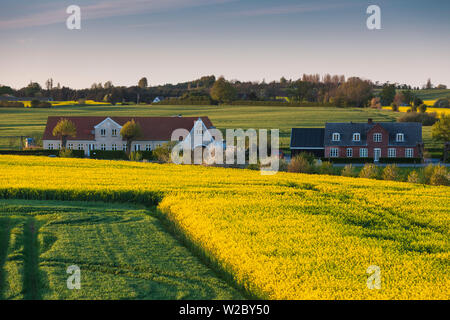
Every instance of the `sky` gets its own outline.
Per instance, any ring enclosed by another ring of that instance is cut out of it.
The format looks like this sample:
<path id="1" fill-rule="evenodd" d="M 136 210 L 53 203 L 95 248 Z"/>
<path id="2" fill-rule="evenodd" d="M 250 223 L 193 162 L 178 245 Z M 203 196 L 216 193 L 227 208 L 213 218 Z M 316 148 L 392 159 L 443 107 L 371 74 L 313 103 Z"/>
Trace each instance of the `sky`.
<path id="1" fill-rule="evenodd" d="M 97 0 L 1 0 L 0 8 L 0 84 L 20 88 L 32 81 L 42 84 L 50 77 L 56 83 L 78 89 L 90 87 L 94 83 L 112 81 L 115 86 L 134 86 L 144 75 L 152 86 L 193 80 L 206 75 L 224 76 L 230 80 L 269 82 L 283 77 L 295 80 L 303 74 L 342 74 L 347 77 L 356 76 L 374 81 L 408 84 L 421 87 L 430 77 L 434 85 L 442 83 L 450 87 L 450 0 L 348 0 L 344 1 L 330 0 Z M 365 24 L 369 16 L 366 11 L 369 5 L 378 5 L 381 10 L 381 30 L 369 30 Z M 66 8 L 77 4 L 81 9 L 81 30 L 68 30 Z"/>

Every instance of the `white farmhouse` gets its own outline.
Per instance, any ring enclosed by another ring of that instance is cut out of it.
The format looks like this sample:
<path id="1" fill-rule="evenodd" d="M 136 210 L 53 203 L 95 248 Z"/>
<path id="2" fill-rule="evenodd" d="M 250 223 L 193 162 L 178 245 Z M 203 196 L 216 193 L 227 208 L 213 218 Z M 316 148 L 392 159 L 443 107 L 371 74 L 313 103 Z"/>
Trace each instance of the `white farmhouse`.
<path id="1" fill-rule="evenodd" d="M 192 137 L 195 131 L 201 129 L 205 137 L 211 137 L 208 131 L 215 128 L 208 117 L 183 117 L 179 116 L 173 117 L 100 117 L 96 116 L 80 117 L 62 117 L 52 116 L 48 118 L 46 127 L 43 138 L 43 146 L 45 150 L 60 149 L 61 147 L 59 137 L 53 136 L 52 132 L 58 121 L 64 118 L 71 121 L 75 124 L 77 133 L 76 137 L 69 137 L 67 141 L 67 148 L 75 150 L 84 150 L 85 154 L 89 156 L 91 150 L 121 150 L 126 151 L 126 141 L 122 139 L 120 132 L 123 125 L 129 121 L 133 120 L 140 125 L 142 132 L 142 137 L 132 143 L 132 151 L 150 151 L 163 144 L 171 141 L 173 132 L 178 129 L 183 129 L 188 131 L 189 135 L 183 139 L 188 139 Z M 204 146 L 211 142 L 212 138 L 205 140 Z"/>

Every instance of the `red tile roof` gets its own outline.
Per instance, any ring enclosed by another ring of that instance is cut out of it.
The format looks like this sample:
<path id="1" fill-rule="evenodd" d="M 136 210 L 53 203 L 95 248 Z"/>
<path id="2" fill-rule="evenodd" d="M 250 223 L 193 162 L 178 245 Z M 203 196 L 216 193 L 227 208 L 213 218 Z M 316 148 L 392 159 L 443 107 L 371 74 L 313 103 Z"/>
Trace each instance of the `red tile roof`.
<path id="1" fill-rule="evenodd" d="M 182 128 L 190 131 L 199 117 L 110 117 L 109 118 L 122 126 L 127 122 L 133 119 L 140 124 L 143 133 L 143 137 L 138 140 L 143 141 L 170 141 L 171 139 L 172 132 L 176 129 Z M 60 119 L 67 119 L 73 122 L 77 129 L 77 136 L 68 138 L 68 140 L 95 140 L 94 127 L 103 121 L 109 117 L 107 117 L 92 116 L 80 117 L 49 116 L 48 119 L 43 138 L 43 140 L 57 140 L 60 138 L 53 136 L 52 131 Z M 208 129 L 214 126 L 208 117 L 200 117 L 205 125 Z"/>

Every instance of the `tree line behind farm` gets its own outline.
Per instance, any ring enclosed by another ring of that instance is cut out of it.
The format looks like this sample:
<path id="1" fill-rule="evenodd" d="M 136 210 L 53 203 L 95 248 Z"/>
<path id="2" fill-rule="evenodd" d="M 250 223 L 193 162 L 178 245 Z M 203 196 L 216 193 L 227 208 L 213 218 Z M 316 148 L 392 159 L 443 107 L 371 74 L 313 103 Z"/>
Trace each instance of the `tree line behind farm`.
<path id="1" fill-rule="evenodd" d="M 206 76 L 193 81 L 181 83 L 150 86 L 147 77 L 142 77 L 134 87 L 116 86 L 110 81 L 103 83 L 93 83 L 90 88 L 77 90 L 54 83 L 53 79 L 48 79 L 43 88 L 38 82 L 32 82 L 27 86 L 17 90 L 7 86 L 0 86 L 0 95 L 12 95 L 19 98 L 25 97 L 58 101 L 77 101 L 90 100 L 114 104 L 121 103 L 152 103 L 156 98 L 160 98 L 163 104 L 185 104 L 208 105 L 224 103 L 231 104 L 254 105 L 269 104 L 306 104 L 329 105 L 344 107 L 357 107 L 401 105 L 412 105 L 418 103 L 414 91 L 420 89 L 403 84 L 378 83 L 356 77 L 346 78 L 342 75 L 333 75 L 327 74 L 323 76 L 316 74 L 310 75 L 304 74 L 301 78 L 294 80 L 289 80 L 283 77 L 278 81 L 267 83 L 264 80 L 260 82 L 242 82 L 238 80 L 229 81 L 222 77 Z M 446 89 L 445 85 L 434 86 L 429 79 L 422 89 Z"/>

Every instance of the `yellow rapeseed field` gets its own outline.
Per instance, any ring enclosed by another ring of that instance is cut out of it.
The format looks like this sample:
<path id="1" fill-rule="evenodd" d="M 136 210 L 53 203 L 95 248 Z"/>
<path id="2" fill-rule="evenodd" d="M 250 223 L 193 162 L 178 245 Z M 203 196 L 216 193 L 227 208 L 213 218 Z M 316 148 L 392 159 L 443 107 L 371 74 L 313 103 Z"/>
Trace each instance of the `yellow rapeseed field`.
<path id="1" fill-rule="evenodd" d="M 39 199 L 132 201 L 146 203 L 157 198 L 159 210 L 193 243 L 208 257 L 233 277 L 234 281 L 258 297 L 273 299 L 450 299 L 449 253 L 450 247 L 449 229 L 450 188 L 334 176 L 280 173 L 274 176 L 263 176 L 257 171 L 127 162 L 9 156 L 0 156 L 0 197 L 16 197 Z M 381 289 L 368 289 L 367 284 L 369 266 L 378 266 L 381 271 Z"/>

